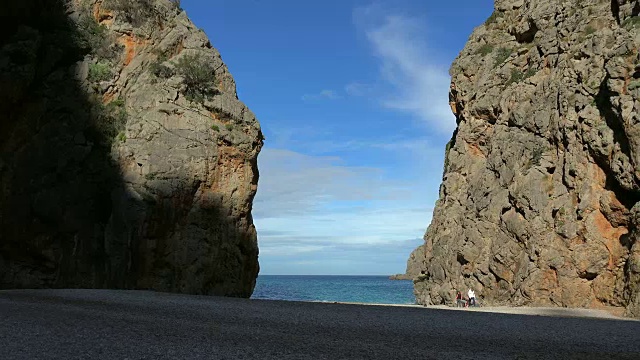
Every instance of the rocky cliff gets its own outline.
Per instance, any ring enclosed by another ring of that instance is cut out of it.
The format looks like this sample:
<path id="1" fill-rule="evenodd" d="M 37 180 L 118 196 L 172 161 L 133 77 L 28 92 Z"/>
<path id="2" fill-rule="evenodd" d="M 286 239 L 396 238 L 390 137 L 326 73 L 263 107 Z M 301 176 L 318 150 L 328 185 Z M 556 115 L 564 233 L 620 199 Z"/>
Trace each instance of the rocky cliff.
<path id="1" fill-rule="evenodd" d="M 474 289 L 487 304 L 535 305 L 576 307 L 625 306 L 628 315 L 640 317 L 640 204 L 640 114 L 640 57 L 640 2 L 624 0 L 496 0 L 494 12 L 484 25 L 477 27 L 451 69 L 450 101 L 458 126 L 447 148 L 443 180 L 433 219 L 425 235 L 425 253 L 421 260 L 421 274 L 414 280 L 416 299 L 423 304 L 451 303 L 456 290 Z"/>
<path id="2" fill-rule="evenodd" d="M 258 180 L 257 159 L 263 140 L 260 127 L 252 112 L 237 98 L 234 80 L 204 33 L 193 25 L 176 0 L 24 0 L 2 4 L 0 32 L 0 149 L 0 288 L 78 287 L 151 289 L 163 291 L 250 297 L 259 268 L 256 232 L 250 215 Z"/>

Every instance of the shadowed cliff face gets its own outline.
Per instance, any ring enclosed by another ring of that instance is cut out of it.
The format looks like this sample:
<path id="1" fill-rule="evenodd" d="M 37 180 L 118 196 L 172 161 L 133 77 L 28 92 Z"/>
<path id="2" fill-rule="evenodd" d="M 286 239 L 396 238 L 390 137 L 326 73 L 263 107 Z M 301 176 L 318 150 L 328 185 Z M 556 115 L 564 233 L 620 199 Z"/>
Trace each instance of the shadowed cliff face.
<path id="1" fill-rule="evenodd" d="M 523 305 L 527 304 L 581 307 L 613 306 L 626 308 L 629 315 L 640 316 L 640 244 L 638 240 L 638 202 L 640 198 L 638 110 L 640 106 L 639 1 L 621 1 L 579 0 L 549 1 L 496 0 L 494 14 L 472 34 L 466 46 L 452 66 L 451 105 L 459 126 L 447 148 L 445 171 L 433 220 L 425 236 L 425 251 L 415 283 L 416 298 L 422 304 L 451 303 L 456 290 L 475 289 L 486 303 Z"/>
<path id="2" fill-rule="evenodd" d="M 138 288 L 165 291 L 250 297 L 258 271 L 256 234 L 251 217 L 251 203 L 257 187 L 258 175 L 256 157 L 263 143 L 260 128 L 252 113 L 237 98 L 233 79 L 206 38 L 171 1 L 141 1 L 149 7 L 134 22 L 115 1 L 64 1 L 26 0 L 2 5 L 0 44 L 0 158 L 0 288 L 74 287 Z M 211 91 L 194 92 L 176 64 L 188 57 L 202 59 L 215 82 Z"/>

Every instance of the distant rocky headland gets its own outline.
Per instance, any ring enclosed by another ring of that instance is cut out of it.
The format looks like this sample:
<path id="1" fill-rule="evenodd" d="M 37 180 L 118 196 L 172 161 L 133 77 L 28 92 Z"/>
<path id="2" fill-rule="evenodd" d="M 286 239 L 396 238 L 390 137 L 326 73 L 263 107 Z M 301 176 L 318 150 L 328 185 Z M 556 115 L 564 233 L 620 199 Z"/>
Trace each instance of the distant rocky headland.
<path id="1" fill-rule="evenodd" d="M 147 289 L 186 293 L 250 297 L 259 270 L 257 241 L 251 211 L 258 180 L 257 157 L 263 142 L 260 126 L 253 113 L 237 98 L 235 81 L 202 30 L 197 29 L 175 0 L 25 0 L 2 2 L 0 33 L 0 154 L 0 288 L 73 287 Z"/>
<path id="2" fill-rule="evenodd" d="M 406 274 L 396 274 L 389 276 L 389 279 L 392 280 L 411 280 L 414 278 L 410 275 Z"/>
<path id="3" fill-rule="evenodd" d="M 424 245 L 422 245 L 417 248 L 411 253 L 407 262 L 406 270 L 404 274 L 396 274 L 389 277 L 392 280 L 412 280 L 421 274 L 420 272 L 423 259 L 424 259 Z"/>
<path id="4" fill-rule="evenodd" d="M 486 304 L 586 307 L 611 306 L 625 308 L 628 316 L 640 316 L 640 118 L 640 2 L 628 0 L 575 0 L 555 1 L 533 0 L 496 0 L 494 13 L 476 29 L 451 68 L 450 104 L 458 125 L 446 149 L 445 165 L 440 195 L 416 265 L 415 294 L 420 305 L 452 303 L 457 290 L 473 288 Z"/>

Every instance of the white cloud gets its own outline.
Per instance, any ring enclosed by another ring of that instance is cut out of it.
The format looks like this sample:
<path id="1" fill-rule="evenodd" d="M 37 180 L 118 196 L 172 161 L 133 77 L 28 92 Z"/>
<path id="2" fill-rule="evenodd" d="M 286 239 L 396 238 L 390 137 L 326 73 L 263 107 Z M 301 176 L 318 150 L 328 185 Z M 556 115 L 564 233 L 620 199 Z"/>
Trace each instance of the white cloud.
<path id="1" fill-rule="evenodd" d="M 404 272 L 408 256 L 415 248 L 423 243 L 421 236 L 415 238 L 372 244 L 354 244 L 347 242 L 341 242 L 339 238 L 330 239 L 331 244 L 326 244 L 326 238 L 321 244 L 322 249 L 315 252 L 299 252 L 288 254 L 282 252 L 289 246 L 296 248 L 299 241 L 304 242 L 308 240 L 286 239 L 288 246 L 271 246 L 267 240 L 260 236 L 261 274 L 290 274 L 294 275 L 309 274 L 324 274 L 347 275 L 351 274 L 368 275 L 387 275 Z"/>
<path id="2" fill-rule="evenodd" d="M 334 100 L 338 99 L 341 97 L 333 90 L 329 90 L 325 89 L 316 94 L 306 94 L 302 96 L 302 101 L 317 100 L 325 99 Z"/>
<path id="3" fill-rule="evenodd" d="M 351 96 L 365 96 L 371 94 L 374 90 L 374 86 L 370 84 L 368 84 L 357 82 L 351 82 L 345 86 L 345 93 Z"/>
<path id="4" fill-rule="evenodd" d="M 394 192 L 394 188 L 382 183 L 382 170 L 370 167 L 350 166 L 345 166 L 340 158 L 329 156 L 310 156 L 288 150 L 265 148 L 259 156 L 260 179 L 258 192 L 254 202 L 255 206 L 254 214 L 255 218 L 275 217 L 284 215 L 291 216 L 307 215 L 311 212 L 320 210 L 324 206 L 334 201 L 348 202 L 373 200 L 374 198 L 389 199 L 397 196 Z"/>
<path id="5" fill-rule="evenodd" d="M 285 246 L 270 246 L 266 244 L 264 245 L 261 244 L 260 251 L 261 256 L 297 256 L 304 253 L 315 252 L 322 250 L 325 247 L 314 245 L 305 245 L 303 244 L 297 245 L 294 243 L 290 243 Z"/>
<path id="6" fill-rule="evenodd" d="M 270 273 L 286 272 L 301 266 L 301 261 L 318 264 L 334 261 L 345 271 L 350 260 L 369 264 L 363 271 L 370 272 L 376 269 L 375 254 L 393 254 L 393 262 L 389 262 L 386 272 L 401 272 L 407 257 L 411 250 L 421 243 L 421 238 L 431 218 L 431 208 L 424 206 L 430 202 L 425 198 L 427 193 L 420 184 L 409 184 L 389 178 L 381 169 L 346 165 L 338 156 L 311 156 L 288 150 L 264 148 L 260 155 L 259 164 L 261 171 L 258 193 L 254 202 L 254 219 L 258 233 L 261 261 L 264 270 Z M 359 269 L 355 265 L 348 271 L 357 273 Z M 326 272 L 317 265 L 316 273 Z"/>
<path id="7" fill-rule="evenodd" d="M 366 36 L 375 54 L 380 60 L 380 70 L 382 78 L 391 86 L 389 94 L 383 96 L 382 101 L 383 106 L 411 113 L 423 120 L 436 131 L 443 133 L 451 133 L 455 127 L 455 119 L 449 107 L 448 96 L 450 78 L 447 72 L 448 64 L 441 64 L 436 61 L 435 56 L 431 56 L 425 44 L 423 21 L 403 15 L 393 14 L 387 9 L 375 5 L 367 7 L 357 8 L 354 12 L 354 21 L 356 25 Z"/>
<path id="8" fill-rule="evenodd" d="M 258 219 L 257 222 L 265 232 L 259 232 L 261 247 L 294 247 L 302 245 L 318 247 L 313 250 L 321 250 L 328 247 L 345 247 L 364 246 L 371 247 L 388 245 L 404 241 L 409 238 L 421 238 L 431 217 L 432 210 L 424 207 L 418 211 L 414 209 L 392 208 L 385 209 L 383 203 L 373 209 L 359 208 L 353 208 L 345 212 L 321 213 L 298 218 L 284 217 Z M 270 233 L 269 229 L 287 229 L 281 233 L 277 234 Z"/>

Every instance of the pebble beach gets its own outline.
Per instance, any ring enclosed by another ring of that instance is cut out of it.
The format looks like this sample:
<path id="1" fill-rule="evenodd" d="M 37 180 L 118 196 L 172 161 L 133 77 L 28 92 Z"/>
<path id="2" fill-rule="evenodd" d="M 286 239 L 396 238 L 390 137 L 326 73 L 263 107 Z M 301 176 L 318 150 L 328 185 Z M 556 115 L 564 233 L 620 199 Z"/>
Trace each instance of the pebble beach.
<path id="1" fill-rule="evenodd" d="M 373 306 L 354 304 L 257 300 L 171 294 L 141 291 L 92 290 L 8 290 L 0 293 L 0 359 L 453 359 L 640 359 L 640 322 L 606 315 L 590 317 L 575 313 L 565 316 L 560 312 L 550 315 L 539 309 L 540 314 L 531 315 L 488 312 L 487 308 L 453 311 L 449 308 L 426 308 L 418 306 Z"/>

